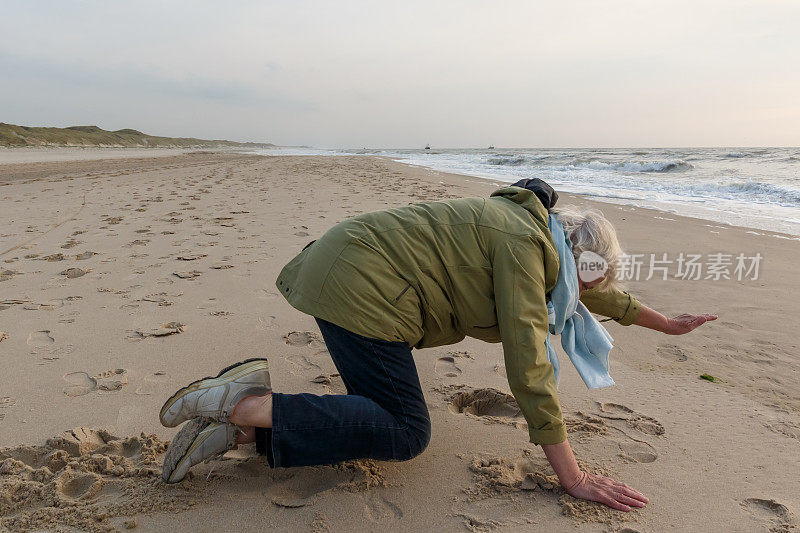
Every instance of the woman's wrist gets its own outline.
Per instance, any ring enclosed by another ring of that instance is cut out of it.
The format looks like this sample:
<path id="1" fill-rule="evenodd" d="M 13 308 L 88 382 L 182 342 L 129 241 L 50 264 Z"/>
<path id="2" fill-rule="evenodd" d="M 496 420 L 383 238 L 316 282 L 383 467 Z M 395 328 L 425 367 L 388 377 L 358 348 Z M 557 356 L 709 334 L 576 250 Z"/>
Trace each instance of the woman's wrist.
<path id="1" fill-rule="evenodd" d="M 660 316 L 663 318 L 660 325 L 657 330 L 662 333 L 667 333 L 667 334 L 671 332 L 673 327 L 671 319 L 663 315 Z"/>
<path id="2" fill-rule="evenodd" d="M 671 320 L 664 315 L 646 306 L 642 305 L 641 309 L 634 324 L 664 333 L 669 333 L 672 327 Z"/>
<path id="3" fill-rule="evenodd" d="M 560 483 L 566 490 L 570 490 L 584 479 L 585 473 L 581 470 L 576 461 L 568 441 L 561 442 L 563 443 L 548 445 L 542 445 L 542 448 L 553 469 L 558 477 Z"/>
<path id="4" fill-rule="evenodd" d="M 580 469 L 579 474 L 575 480 L 567 483 L 562 482 L 559 477 L 559 481 L 562 486 L 567 493 L 571 491 L 576 487 L 583 482 L 588 474 Z"/>

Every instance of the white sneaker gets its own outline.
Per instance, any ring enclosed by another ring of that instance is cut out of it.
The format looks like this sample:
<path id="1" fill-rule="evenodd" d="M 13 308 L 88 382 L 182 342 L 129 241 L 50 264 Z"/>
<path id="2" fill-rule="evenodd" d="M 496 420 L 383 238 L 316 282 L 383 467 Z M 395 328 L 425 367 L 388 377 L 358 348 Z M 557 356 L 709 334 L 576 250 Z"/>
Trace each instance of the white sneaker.
<path id="1" fill-rule="evenodd" d="M 165 455 L 162 471 L 162 479 L 167 483 L 176 483 L 182 481 L 192 466 L 222 454 L 235 446 L 237 434 L 240 430 L 236 425 L 219 423 L 205 419 L 194 419 L 185 425 L 176 435 L 171 442 Z"/>
<path id="2" fill-rule="evenodd" d="M 208 377 L 194 382 L 176 392 L 162 407 L 160 413 L 161 424 L 167 427 L 175 427 L 188 420 L 195 418 L 207 418 L 224 423 L 240 400 L 248 396 L 262 396 L 271 392 L 270 377 L 267 359 L 249 359 L 225 368 L 214 378 Z"/>

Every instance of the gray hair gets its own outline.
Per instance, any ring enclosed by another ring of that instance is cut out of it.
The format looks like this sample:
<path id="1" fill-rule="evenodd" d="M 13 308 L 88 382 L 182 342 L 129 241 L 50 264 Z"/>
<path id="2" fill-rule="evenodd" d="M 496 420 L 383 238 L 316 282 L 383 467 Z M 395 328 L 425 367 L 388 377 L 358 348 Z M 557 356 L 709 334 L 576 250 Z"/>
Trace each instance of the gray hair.
<path id="1" fill-rule="evenodd" d="M 608 265 L 604 279 L 598 286 L 599 291 L 607 291 L 621 288 L 617 264 L 623 252 L 617 237 L 616 230 L 609 220 L 599 211 L 595 209 L 583 209 L 576 206 L 567 205 L 551 210 L 557 215 L 563 226 L 572 245 L 573 254 L 577 263 L 580 254 L 587 251 L 595 253 L 604 259 Z"/>

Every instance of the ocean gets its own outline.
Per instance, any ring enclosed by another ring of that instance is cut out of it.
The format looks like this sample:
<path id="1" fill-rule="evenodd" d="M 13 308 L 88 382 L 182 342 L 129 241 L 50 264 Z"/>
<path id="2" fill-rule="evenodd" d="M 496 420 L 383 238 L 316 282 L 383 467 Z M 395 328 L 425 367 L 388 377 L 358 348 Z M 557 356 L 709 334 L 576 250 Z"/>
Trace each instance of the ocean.
<path id="1" fill-rule="evenodd" d="M 401 162 L 446 172 L 493 179 L 499 184 L 511 183 L 522 178 L 541 178 L 558 190 L 577 193 L 603 201 L 656 208 L 680 215 L 693 216 L 711 221 L 800 236 L 800 148 L 578 149 L 432 149 L 428 150 L 276 148 L 257 152 L 272 155 L 375 155 L 388 157 Z"/>

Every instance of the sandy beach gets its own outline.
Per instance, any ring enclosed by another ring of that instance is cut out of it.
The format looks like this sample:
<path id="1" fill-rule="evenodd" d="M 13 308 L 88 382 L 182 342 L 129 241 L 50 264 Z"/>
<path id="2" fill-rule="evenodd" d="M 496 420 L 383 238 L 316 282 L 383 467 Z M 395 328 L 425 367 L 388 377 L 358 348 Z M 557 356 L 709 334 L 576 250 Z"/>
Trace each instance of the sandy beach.
<path id="1" fill-rule="evenodd" d="M 616 225 L 626 252 L 675 258 L 681 253 L 762 255 L 757 279 L 681 279 L 671 274 L 627 283 L 631 294 L 670 317 L 685 312 L 716 312 L 720 318 L 685 336 L 671 337 L 638 327 L 604 323 L 616 341 L 611 360 L 615 387 L 588 391 L 563 355 L 560 394 L 573 447 L 582 466 L 628 483 L 651 498 L 647 508 L 626 514 L 567 496 L 560 488 L 541 450 L 528 443 L 526 425 L 508 391 L 501 346 L 468 339 L 458 345 L 414 351 L 433 424 L 433 438 L 427 451 L 408 463 L 358 461 L 333 466 L 272 470 L 250 446 L 229 453 L 217 464 L 196 467 L 191 478 L 173 487 L 160 482 L 161 458 L 174 431 L 160 427 L 157 414 L 164 400 L 186 383 L 247 357 L 269 357 L 274 389 L 283 392 L 344 393 L 344 388 L 312 318 L 295 311 L 273 287 L 278 271 L 305 245 L 338 221 L 361 213 L 415 202 L 491 194 L 497 182 L 412 167 L 379 157 L 265 157 L 241 154 L 200 152 L 152 157 L 37 162 L 22 158 L 0 168 L 0 530 L 62 530 L 325 531 L 791 531 L 800 521 L 800 351 L 795 333 L 800 281 L 796 276 L 800 242 L 782 235 L 562 194 L 558 204 L 574 203 L 599 208 Z"/>

